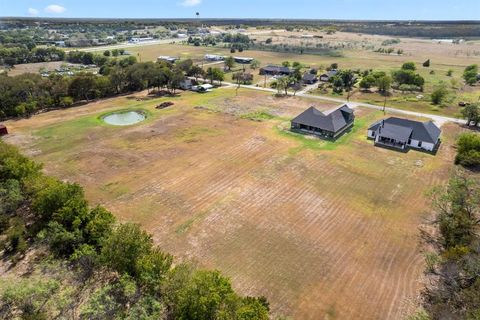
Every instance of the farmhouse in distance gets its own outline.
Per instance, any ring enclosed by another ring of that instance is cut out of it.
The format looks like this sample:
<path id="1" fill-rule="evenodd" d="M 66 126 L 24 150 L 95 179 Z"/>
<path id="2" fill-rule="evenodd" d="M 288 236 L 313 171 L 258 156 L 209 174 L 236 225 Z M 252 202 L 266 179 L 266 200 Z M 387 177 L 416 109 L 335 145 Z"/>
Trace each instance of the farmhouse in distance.
<path id="1" fill-rule="evenodd" d="M 406 151 L 409 147 L 432 152 L 437 149 L 440 143 L 440 139 L 441 129 L 436 126 L 432 121 L 422 122 L 394 117 L 390 117 L 390 118 L 378 121 L 371 126 L 368 130 L 368 137 L 375 140 L 375 145 L 391 147 Z"/>
<path id="2" fill-rule="evenodd" d="M 291 127 L 292 131 L 300 131 L 298 132 L 313 134 L 317 136 L 333 139 L 336 139 L 353 126 L 355 117 L 353 110 L 346 105 L 342 105 L 333 111 L 326 114 L 312 106 L 303 112 L 291 121 Z"/>

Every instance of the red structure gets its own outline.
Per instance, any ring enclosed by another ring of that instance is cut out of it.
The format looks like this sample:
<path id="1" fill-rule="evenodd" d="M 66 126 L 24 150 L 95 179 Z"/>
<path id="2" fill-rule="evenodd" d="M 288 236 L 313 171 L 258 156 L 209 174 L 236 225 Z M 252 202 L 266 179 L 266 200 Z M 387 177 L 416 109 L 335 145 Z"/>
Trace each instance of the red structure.
<path id="1" fill-rule="evenodd" d="M 1 125 L 0 123 L 0 136 L 7 135 L 8 133 L 7 127 L 5 125 Z"/>

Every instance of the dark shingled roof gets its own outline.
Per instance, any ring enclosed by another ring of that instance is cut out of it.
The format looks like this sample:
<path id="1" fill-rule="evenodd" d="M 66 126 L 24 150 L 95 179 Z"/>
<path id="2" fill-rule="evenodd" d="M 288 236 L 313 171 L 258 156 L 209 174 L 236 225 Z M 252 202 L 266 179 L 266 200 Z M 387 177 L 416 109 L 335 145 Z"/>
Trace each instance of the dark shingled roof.
<path id="1" fill-rule="evenodd" d="M 285 73 L 291 73 L 291 71 L 288 67 L 272 65 L 269 65 L 264 67 L 261 69 L 268 72 Z"/>
<path id="2" fill-rule="evenodd" d="M 336 132 L 344 127 L 348 124 L 349 115 L 353 114 L 353 110 L 346 105 L 344 105 L 339 108 L 335 110 L 327 115 L 313 107 L 309 108 L 292 120 L 292 122 L 309 126 L 332 132 Z"/>
<path id="3" fill-rule="evenodd" d="M 399 139 L 404 135 L 398 131 L 397 127 L 402 127 L 410 130 L 411 134 L 410 138 L 416 140 L 424 142 L 432 143 L 436 143 L 440 135 L 441 131 L 432 121 L 425 122 L 421 122 L 412 120 L 393 117 L 376 122 L 368 129 L 371 130 L 376 131 L 383 121 L 382 136 L 386 136 L 384 134 L 386 128 L 394 128 L 390 130 L 396 131 L 398 135 L 390 138 Z"/>
<path id="4" fill-rule="evenodd" d="M 303 76 L 303 80 L 308 81 L 313 81 L 317 79 L 317 76 L 314 74 L 309 73 L 305 73 Z"/>

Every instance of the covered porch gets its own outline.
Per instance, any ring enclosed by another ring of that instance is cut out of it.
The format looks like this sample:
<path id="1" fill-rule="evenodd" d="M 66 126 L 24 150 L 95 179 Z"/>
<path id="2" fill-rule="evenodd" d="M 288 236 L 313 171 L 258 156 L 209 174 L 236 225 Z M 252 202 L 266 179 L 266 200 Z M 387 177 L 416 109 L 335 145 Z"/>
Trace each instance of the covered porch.
<path id="1" fill-rule="evenodd" d="M 412 132 L 411 128 L 402 127 L 391 124 L 383 125 L 377 129 L 375 143 L 378 145 L 404 150 L 407 148 L 410 138 Z"/>

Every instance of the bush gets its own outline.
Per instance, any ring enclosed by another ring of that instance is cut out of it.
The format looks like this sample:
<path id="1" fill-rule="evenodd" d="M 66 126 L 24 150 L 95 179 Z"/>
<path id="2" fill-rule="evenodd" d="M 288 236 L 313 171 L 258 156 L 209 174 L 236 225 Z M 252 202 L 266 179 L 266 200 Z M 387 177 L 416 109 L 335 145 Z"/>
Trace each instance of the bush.
<path id="1" fill-rule="evenodd" d="M 401 69 L 404 70 L 408 70 L 415 71 L 416 69 L 415 63 L 413 62 L 407 62 L 403 64 Z"/>
<path id="2" fill-rule="evenodd" d="M 480 135 L 473 133 L 465 133 L 461 134 L 457 141 L 457 154 L 455 159 L 455 163 L 461 165 L 465 167 L 474 168 L 480 168 Z"/>
<path id="3" fill-rule="evenodd" d="M 441 104 L 448 95 L 448 90 L 446 86 L 442 84 L 436 87 L 431 94 L 431 97 L 432 103 L 436 105 Z"/>

